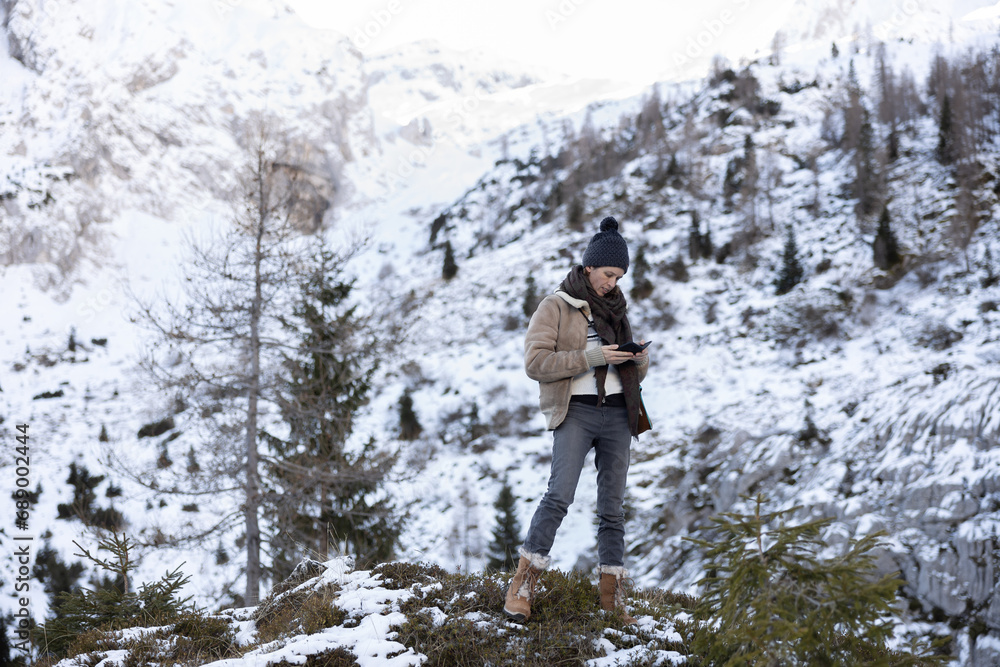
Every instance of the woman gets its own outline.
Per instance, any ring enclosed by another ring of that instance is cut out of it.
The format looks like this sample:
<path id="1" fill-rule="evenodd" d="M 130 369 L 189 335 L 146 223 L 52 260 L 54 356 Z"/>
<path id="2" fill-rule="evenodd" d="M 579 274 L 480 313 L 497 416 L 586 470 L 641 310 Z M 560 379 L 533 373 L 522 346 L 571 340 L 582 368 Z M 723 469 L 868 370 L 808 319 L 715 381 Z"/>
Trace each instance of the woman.
<path id="1" fill-rule="evenodd" d="M 617 284 L 629 267 L 628 248 L 613 217 L 607 217 L 600 223 L 600 231 L 590 241 L 580 264 L 572 269 L 555 293 L 544 298 L 529 322 L 525 344 L 526 375 L 539 382 L 541 408 L 553 433 L 553 453 L 548 487 L 533 516 L 520 552 L 520 561 L 506 596 L 504 611 L 511 619 L 522 623 L 529 618 L 537 578 L 550 562 L 549 554 L 556 532 L 573 500 L 585 458 L 591 447 L 596 449 L 597 484 L 598 544 L 601 607 L 621 614 L 627 623 L 636 623 L 625 611 L 623 598 L 624 562 L 624 497 L 631 438 L 638 435 L 640 406 L 639 384 L 645 376 L 649 363 L 646 349 L 636 354 L 617 349 L 632 340 L 624 296 Z"/>

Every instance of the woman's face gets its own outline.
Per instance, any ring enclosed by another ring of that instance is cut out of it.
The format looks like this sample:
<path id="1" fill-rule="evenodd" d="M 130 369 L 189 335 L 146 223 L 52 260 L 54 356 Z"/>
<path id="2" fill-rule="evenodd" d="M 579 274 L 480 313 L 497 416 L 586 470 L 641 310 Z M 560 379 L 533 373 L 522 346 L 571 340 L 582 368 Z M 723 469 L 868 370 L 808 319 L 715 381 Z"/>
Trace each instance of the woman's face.
<path id="1" fill-rule="evenodd" d="M 604 297 L 615 288 L 619 279 L 624 275 L 625 271 L 617 267 L 609 267 L 586 267 L 588 280 L 593 288 L 600 296 Z"/>

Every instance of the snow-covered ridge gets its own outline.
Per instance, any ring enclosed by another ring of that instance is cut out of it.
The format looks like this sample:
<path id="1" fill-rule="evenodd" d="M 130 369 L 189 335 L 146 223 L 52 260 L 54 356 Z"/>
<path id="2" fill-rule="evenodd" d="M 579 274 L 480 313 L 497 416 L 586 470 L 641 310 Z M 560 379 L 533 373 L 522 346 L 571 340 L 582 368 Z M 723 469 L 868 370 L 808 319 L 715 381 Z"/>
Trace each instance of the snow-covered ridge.
<path id="1" fill-rule="evenodd" d="M 206 619 L 214 626 L 201 637 L 190 622 L 149 628 L 137 627 L 108 633 L 100 648 L 73 656 L 56 664 L 70 667 L 84 660 L 127 662 L 138 657 L 180 658 L 188 664 L 207 664 L 224 667 L 328 661 L 334 664 L 356 664 L 365 667 L 415 667 L 428 661 L 475 660 L 482 644 L 497 652 L 493 639 L 507 644 L 502 653 L 507 658 L 539 647 L 563 659 L 578 659 L 590 667 L 605 667 L 640 658 L 663 664 L 684 664 L 686 658 L 674 648 L 683 644 L 672 617 L 661 612 L 665 604 L 648 603 L 651 613 L 638 614 L 638 625 L 623 631 L 616 616 L 599 611 L 594 596 L 593 609 L 575 611 L 573 621 L 562 625 L 581 628 L 576 636 L 562 627 L 550 643 L 545 633 L 507 621 L 491 602 L 506 575 L 486 575 L 450 582 L 441 568 L 405 563 L 387 563 L 370 570 L 358 570 L 350 557 L 339 557 L 323 563 L 307 559 L 258 606 L 227 610 Z M 579 587 L 581 583 L 560 576 L 554 587 Z M 535 612 L 545 607 L 546 582 L 542 582 Z M 606 627 L 598 634 L 593 630 L 594 620 Z M 436 627 L 450 640 L 442 642 L 435 634 Z"/>
<path id="2" fill-rule="evenodd" d="M 974 36 L 995 33 L 1000 24 L 997 7 L 986 0 L 901 0 L 897 2 L 884 2 L 877 0 L 795 0 L 780 31 L 785 44 L 796 48 L 813 44 L 829 46 L 835 42 L 842 48 L 852 43 L 859 44 L 866 49 L 876 42 L 908 41 L 930 45 L 964 43 Z"/>
<path id="3" fill-rule="evenodd" d="M 310 170 L 331 200 L 350 197 L 351 187 L 339 177 L 345 163 L 377 150 L 359 55 L 344 38 L 306 28 L 294 16 L 274 12 L 268 3 L 248 2 L 221 13 L 210 3 L 107 2 L 93 8 L 85 3 L 65 3 L 57 9 L 50 3 L 21 0 L 9 7 L 7 34 L 26 69 L 5 81 L 7 105 L 0 120 L 13 131 L 2 132 L 0 174 L 4 217 L 17 225 L 4 231 L 3 252 L 8 262 L 48 262 L 53 268 L 52 280 L 61 283 L 79 276 L 78 262 L 98 255 L 106 223 L 127 209 L 146 211 L 164 218 L 200 216 L 218 211 L 217 200 L 228 196 L 240 158 L 241 134 L 254 117 L 275 117 L 293 144 L 315 147 Z M 21 64 L 4 57 L 4 71 L 17 71 Z M 59 169 L 65 178 L 54 180 L 41 175 Z M 38 257 L 31 246 L 46 247 L 47 257 Z"/>
<path id="4" fill-rule="evenodd" d="M 442 141 L 472 147 L 507 131 L 532 122 L 539 116 L 553 116 L 576 111 L 597 100 L 628 97 L 638 92 L 637 87 L 612 81 L 580 80 L 492 57 L 480 52 L 452 52 L 431 41 L 424 41 L 366 57 L 365 67 L 369 74 L 369 99 L 374 112 L 396 124 L 420 130 L 419 142 Z"/>

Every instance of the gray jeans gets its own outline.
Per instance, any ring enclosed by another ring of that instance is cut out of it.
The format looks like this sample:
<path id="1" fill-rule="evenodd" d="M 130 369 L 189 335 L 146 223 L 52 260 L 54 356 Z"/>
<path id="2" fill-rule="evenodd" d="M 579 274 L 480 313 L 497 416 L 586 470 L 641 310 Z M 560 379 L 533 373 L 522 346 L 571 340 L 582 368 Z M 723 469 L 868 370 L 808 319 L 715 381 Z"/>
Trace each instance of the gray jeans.
<path id="1" fill-rule="evenodd" d="M 551 467 L 547 490 L 533 516 L 522 549 L 528 552 L 547 556 L 559 527 L 573 501 L 586 456 L 592 447 L 596 449 L 597 486 L 597 512 L 599 523 L 597 534 L 599 565 L 624 566 L 624 517 L 623 504 L 629 460 L 631 437 L 626 409 L 622 407 L 596 407 L 571 401 L 566 419 L 553 431 L 553 447 Z"/>

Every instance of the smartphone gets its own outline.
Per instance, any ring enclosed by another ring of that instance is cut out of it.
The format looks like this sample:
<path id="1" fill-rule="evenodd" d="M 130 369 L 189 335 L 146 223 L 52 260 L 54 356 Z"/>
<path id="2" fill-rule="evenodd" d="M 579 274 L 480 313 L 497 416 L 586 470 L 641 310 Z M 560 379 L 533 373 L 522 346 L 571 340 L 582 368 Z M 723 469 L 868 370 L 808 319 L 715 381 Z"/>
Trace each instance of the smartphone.
<path id="1" fill-rule="evenodd" d="M 652 341 L 648 341 L 641 345 L 637 343 L 633 342 L 629 342 L 618 346 L 618 350 L 629 352 L 636 354 L 640 352 L 650 345 Z"/>

